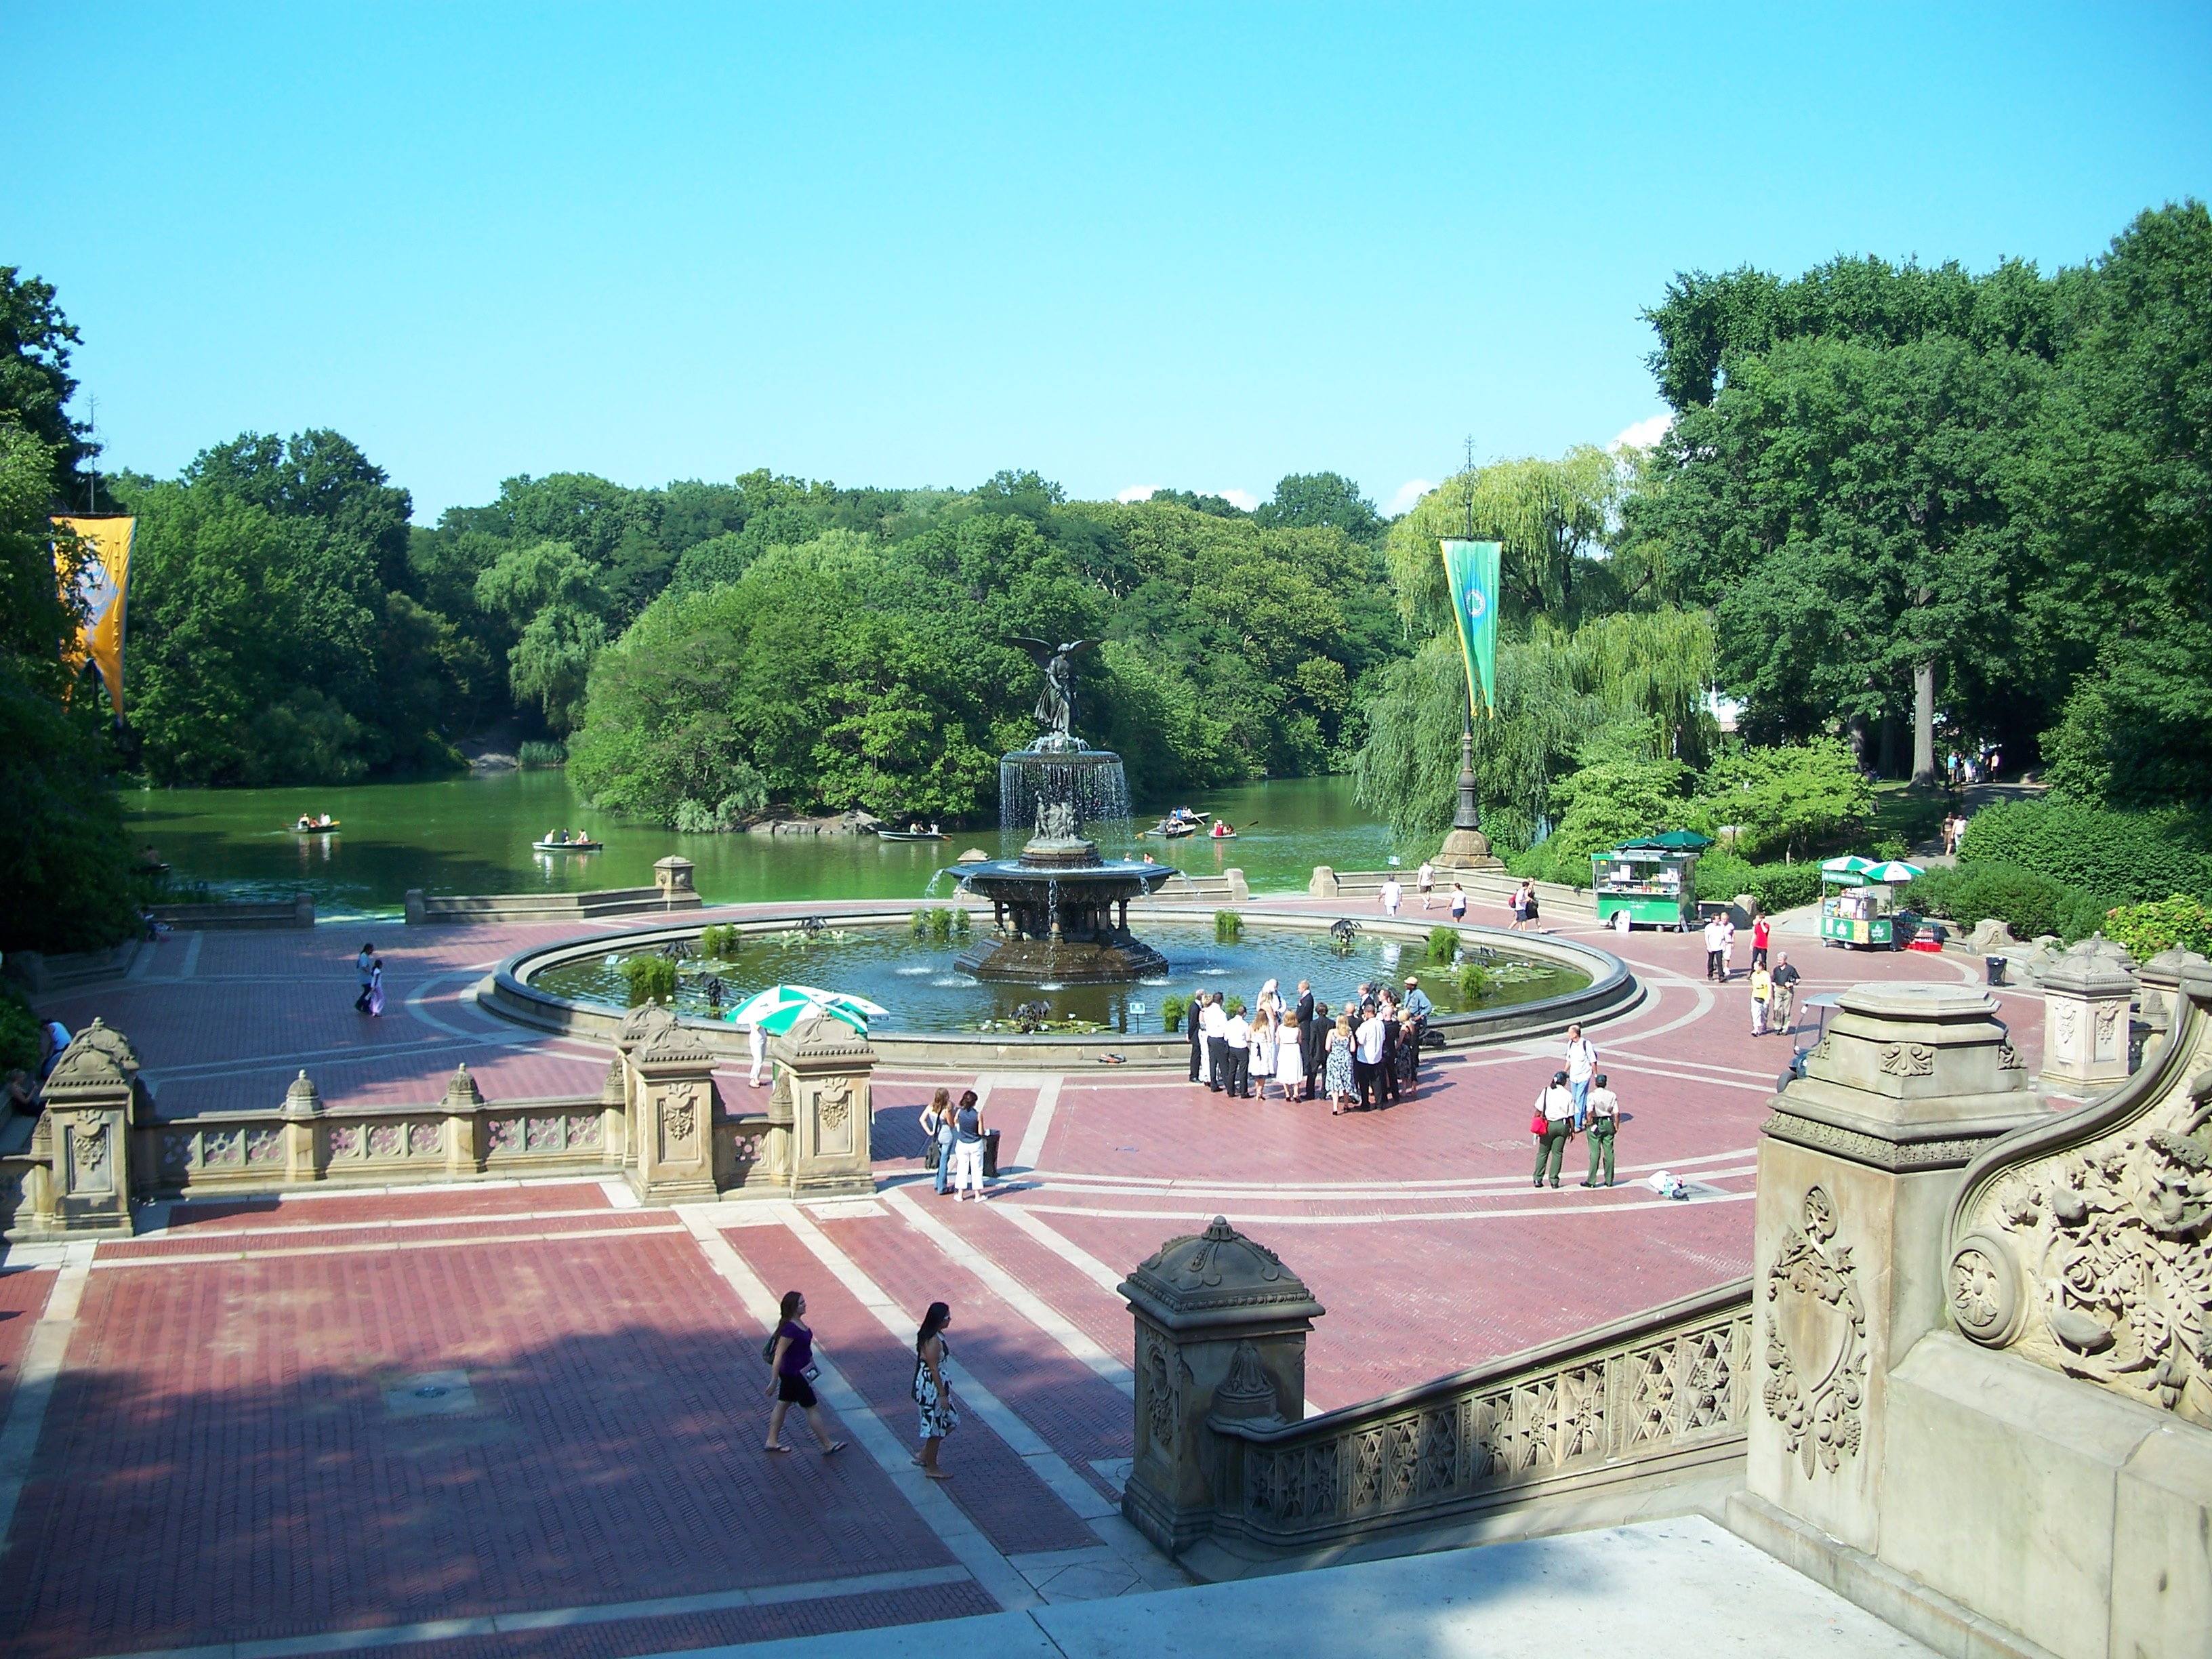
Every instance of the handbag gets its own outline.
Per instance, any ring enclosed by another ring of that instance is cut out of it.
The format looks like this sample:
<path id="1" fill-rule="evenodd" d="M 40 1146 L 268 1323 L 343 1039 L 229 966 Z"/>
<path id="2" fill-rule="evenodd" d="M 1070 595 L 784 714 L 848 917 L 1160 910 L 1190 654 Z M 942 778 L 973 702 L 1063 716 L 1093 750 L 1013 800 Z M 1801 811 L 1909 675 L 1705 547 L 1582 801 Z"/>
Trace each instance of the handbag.
<path id="1" fill-rule="evenodd" d="M 1532 1134 L 1540 1137 L 1547 1132 L 1547 1117 L 1540 1106 L 1533 1114 L 1530 1127 Z"/>
<path id="2" fill-rule="evenodd" d="M 933 1171 L 939 1167 L 941 1158 L 941 1144 L 933 1135 L 927 1144 L 924 1156 L 924 1166 L 926 1170 Z"/>

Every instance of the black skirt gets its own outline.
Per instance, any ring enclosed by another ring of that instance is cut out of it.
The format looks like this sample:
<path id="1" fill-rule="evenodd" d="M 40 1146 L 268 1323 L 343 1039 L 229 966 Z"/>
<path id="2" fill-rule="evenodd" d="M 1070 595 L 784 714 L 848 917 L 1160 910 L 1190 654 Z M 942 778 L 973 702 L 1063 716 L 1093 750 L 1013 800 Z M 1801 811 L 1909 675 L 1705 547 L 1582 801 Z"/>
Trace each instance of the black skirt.
<path id="1" fill-rule="evenodd" d="M 801 1375 L 780 1373 L 778 1379 L 778 1397 L 781 1401 L 806 1408 L 811 1408 L 817 1404 L 816 1394 L 810 1382 Z"/>

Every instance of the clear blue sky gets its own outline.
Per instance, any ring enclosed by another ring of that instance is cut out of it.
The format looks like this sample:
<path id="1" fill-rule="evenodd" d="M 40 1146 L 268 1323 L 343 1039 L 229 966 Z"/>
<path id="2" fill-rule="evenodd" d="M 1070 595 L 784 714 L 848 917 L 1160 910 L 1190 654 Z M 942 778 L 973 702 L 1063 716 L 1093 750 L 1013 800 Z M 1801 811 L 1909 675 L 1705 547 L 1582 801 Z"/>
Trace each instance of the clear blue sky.
<path id="1" fill-rule="evenodd" d="M 1606 441 L 1658 410 L 1638 315 L 1677 270 L 1754 264 L 1793 273 L 1839 252 L 2053 265 L 2091 258 L 2142 207 L 2212 191 L 2212 6 L 1444 7 L 896 8 L 117 7 L 11 1 L 0 10 L 14 161 L 0 183 L 0 258 L 58 284 L 112 464 L 164 474 L 238 431 L 338 428 L 414 492 L 418 520 L 489 498 L 509 474 L 588 469 L 633 485 L 769 468 L 845 483 L 969 484 L 1001 466 L 1034 467 L 1089 498 L 1150 484 L 1265 495 L 1286 471 L 1342 470 L 1387 507 L 1408 480 L 1443 476 L 1471 433 L 1484 456 Z"/>

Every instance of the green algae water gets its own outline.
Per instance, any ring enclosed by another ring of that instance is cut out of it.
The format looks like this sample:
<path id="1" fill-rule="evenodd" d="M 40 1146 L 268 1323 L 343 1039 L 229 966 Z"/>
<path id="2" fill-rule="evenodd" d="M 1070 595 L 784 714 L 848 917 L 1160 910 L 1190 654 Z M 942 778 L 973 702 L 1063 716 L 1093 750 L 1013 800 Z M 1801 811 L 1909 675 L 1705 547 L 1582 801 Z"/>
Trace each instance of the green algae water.
<path id="1" fill-rule="evenodd" d="M 434 895 L 562 891 L 651 885 L 654 861 L 672 853 L 694 861 L 697 887 L 709 902 L 922 897 L 936 871 L 973 846 L 995 857 L 1017 854 L 1024 835 L 956 830 L 948 842 L 902 843 L 856 836 L 686 835 L 587 808 L 557 769 L 333 788 L 131 790 L 123 795 L 133 842 L 169 864 L 181 898 L 204 884 L 210 896 L 268 900 L 308 891 L 324 918 L 396 916 L 410 887 Z M 1102 840 L 1105 856 L 1152 855 L 1198 876 L 1241 867 L 1255 890 L 1304 890 L 1315 864 L 1353 870 L 1381 867 L 1399 853 L 1388 830 L 1353 803 L 1347 777 L 1273 781 L 1139 809 L 1133 830 L 1177 804 L 1218 813 L 1239 828 L 1236 840 Z M 564 827 L 605 842 L 601 854 L 537 854 L 531 843 Z M 326 836 L 295 836 L 289 828 L 303 812 L 339 818 L 340 831 Z M 1404 855 L 1410 869 L 1424 849 Z"/>

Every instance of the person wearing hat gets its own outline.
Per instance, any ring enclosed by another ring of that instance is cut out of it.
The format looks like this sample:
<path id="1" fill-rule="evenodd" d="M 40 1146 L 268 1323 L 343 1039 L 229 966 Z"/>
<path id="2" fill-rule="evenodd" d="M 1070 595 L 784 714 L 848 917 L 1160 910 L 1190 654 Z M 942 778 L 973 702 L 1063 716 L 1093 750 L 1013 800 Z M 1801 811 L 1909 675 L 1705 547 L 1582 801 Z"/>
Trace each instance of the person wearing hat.
<path id="1" fill-rule="evenodd" d="M 1588 1094 L 1586 1130 L 1589 1140 L 1589 1176 L 1582 1184 L 1587 1188 L 1614 1185 L 1614 1136 L 1620 1113 L 1619 1097 L 1609 1089 L 1607 1073 L 1595 1073 L 1593 1086 Z M 1604 1181 L 1598 1178 L 1602 1165 Z"/>
<path id="2" fill-rule="evenodd" d="M 1417 1084 L 1423 1035 L 1435 1006 L 1420 987 L 1418 975 L 1409 975 L 1404 979 L 1405 994 L 1401 1005 L 1402 1020 L 1400 1045 L 1407 1084 Z"/>

